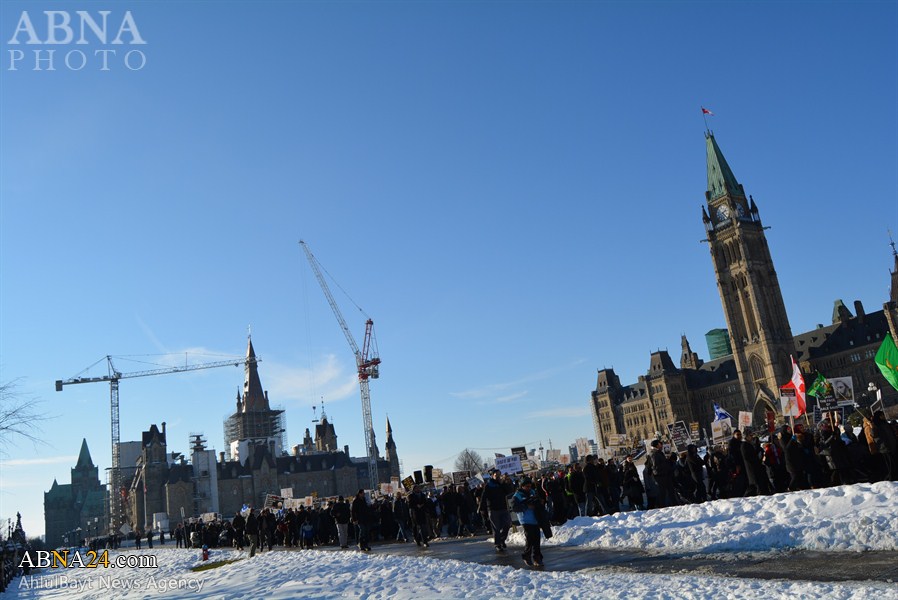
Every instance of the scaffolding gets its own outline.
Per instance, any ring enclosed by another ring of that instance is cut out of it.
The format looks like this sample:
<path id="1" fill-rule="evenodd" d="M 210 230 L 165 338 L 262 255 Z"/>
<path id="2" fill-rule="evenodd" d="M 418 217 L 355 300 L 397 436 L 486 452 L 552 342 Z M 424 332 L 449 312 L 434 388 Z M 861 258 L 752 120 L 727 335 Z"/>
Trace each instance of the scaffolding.
<path id="1" fill-rule="evenodd" d="M 232 443 L 246 440 L 255 444 L 273 442 L 272 454 L 278 456 L 287 449 L 286 415 L 284 409 L 269 409 L 255 411 L 237 412 L 225 418 L 223 428 L 226 460 L 231 460 L 235 458 L 232 454 Z"/>

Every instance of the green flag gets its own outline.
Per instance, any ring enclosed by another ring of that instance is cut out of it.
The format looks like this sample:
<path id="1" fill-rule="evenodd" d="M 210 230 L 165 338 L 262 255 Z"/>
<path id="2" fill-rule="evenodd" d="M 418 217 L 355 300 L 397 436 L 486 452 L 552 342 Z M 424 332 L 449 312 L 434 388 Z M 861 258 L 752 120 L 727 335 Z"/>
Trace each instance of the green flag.
<path id="1" fill-rule="evenodd" d="M 886 334 L 885 338 L 875 356 L 875 361 L 882 373 L 885 379 L 898 391 L 898 350 L 890 334 Z"/>
<path id="2" fill-rule="evenodd" d="M 826 379 L 823 375 L 818 373 L 817 377 L 809 389 L 806 394 L 814 396 L 818 399 L 822 397 L 826 394 Z"/>

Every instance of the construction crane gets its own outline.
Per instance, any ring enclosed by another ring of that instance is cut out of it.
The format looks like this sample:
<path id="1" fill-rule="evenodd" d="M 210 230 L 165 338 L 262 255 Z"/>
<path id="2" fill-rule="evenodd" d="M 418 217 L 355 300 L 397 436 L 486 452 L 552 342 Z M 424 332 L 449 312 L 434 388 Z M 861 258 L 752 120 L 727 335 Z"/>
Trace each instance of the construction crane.
<path id="1" fill-rule="evenodd" d="M 100 377 L 84 377 L 78 376 L 65 380 L 57 380 L 54 385 L 57 392 L 62 391 L 64 386 L 78 384 L 104 382 L 110 382 L 110 404 L 112 457 L 110 503 L 110 533 L 116 533 L 122 525 L 122 503 L 120 492 L 122 486 L 119 448 L 120 437 L 119 398 L 119 380 L 124 379 L 193 371 L 228 366 L 239 366 L 261 362 L 259 357 L 250 357 L 240 360 L 221 361 L 124 373 L 120 372 L 115 366 L 111 356 L 107 355 L 85 369 L 82 373 L 88 371 L 106 358 L 108 374 Z"/>
<path id="2" fill-rule="evenodd" d="M 368 463 L 369 484 L 373 489 L 378 483 L 377 457 L 371 411 L 369 379 L 378 379 L 381 359 L 379 358 L 373 331 L 374 324 L 372 319 L 368 318 L 365 324 L 365 336 L 361 350 L 356 342 L 335 300 L 323 275 L 320 265 L 306 243 L 300 239 L 300 244 L 305 253 L 314 274 L 355 356 L 361 396 L 364 429 Z"/>

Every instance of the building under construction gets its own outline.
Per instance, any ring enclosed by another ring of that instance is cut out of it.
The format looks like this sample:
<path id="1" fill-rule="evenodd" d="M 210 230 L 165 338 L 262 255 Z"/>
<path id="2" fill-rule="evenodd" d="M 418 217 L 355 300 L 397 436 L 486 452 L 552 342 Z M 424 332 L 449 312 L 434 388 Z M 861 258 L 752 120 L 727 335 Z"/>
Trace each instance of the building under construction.
<path id="1" fill-rule="evenodd" d="M 267 391 L 263 391 L 259 375 L 254 349 L 250 338 L 248 342 L 244 387 L 242 394 L 238 391 L 236 402 L 236 411 L 224 420 L 225 455 L 227 459 L 239 459 L 245 456 L 249 445 L 257 446 L 262 445 L 266 446 L 272 456 L 279 456 L 287 450 L 286 417 L 283 410 L 274 410 L 270 407 Z"/>

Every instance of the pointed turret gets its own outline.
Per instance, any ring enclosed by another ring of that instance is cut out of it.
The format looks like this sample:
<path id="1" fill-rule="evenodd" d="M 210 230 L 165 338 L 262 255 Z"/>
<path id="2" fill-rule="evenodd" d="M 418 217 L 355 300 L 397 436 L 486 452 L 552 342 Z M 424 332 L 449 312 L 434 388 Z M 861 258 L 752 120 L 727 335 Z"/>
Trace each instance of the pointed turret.
<path id="1" fill-rule="evenodd" d="M 701 366 L 702 362 L 698 357 L 697 353 L 692 351 L 686 335 L 685 334 L 681 336 L 681 346 L 682 350 L 681 355 L 681 369 L 697 369 Z"/>
<path id="2" fill-rule="evenodd" d="M 264 411 L 271 410 L 266 395 L 264 394 L 258 372 L 258 366 L 256 361 L 256 357 L 252 343 L 251 338 L 248 338 L 247 357 L 247 362 L 245 368 L 245 378 L 243 396 L 243 405 L 242 409 L 244 412 L 255 411 Z"/>
<path id="3" fill-rule="evenodd" d="M 87 439 L 83 437 L 82 444 L 77 462 L 75 468 L 78 469 L 90 468 L 94 467 L 88 447 L 86 440 Z"/>
<path id="4" fill-rule="evenodd" d="M 725 195 L 744 197 L 743 186 L 739 184 L 734 175 L 715 140 L 713 133 L 707 132 L 706 137 L 707 155 L 707 170 L 708 188 L 705 196 L 709 202 Z"/>
<path id="5" fill-rule="evenodd" d="M 890 301 L 894 303 L 898 303 L 898 251 L 895 250 L 895 245 L 893 241 L 892 245 L 894 260 L 894 268 L 891 272 L 891 278 Z"/>
<path id="6" fill-rule="evenodd" d="M 390 476 L 398 478 L 400 474 L 400 469 L 398 456 L 395 442 L 393 438 L 391 424 L 387 416 L 386 427 L 386 431 L 387 439 L 385 445 L 385 454 L 384 458 L 390 463 Z"/>
<path id="7" fill-rule="evenodd" d="M 891 285 L 889 299 L 883 306 L 886 318 L 889 325 L 889 329 L 893 339 L 898 339 L 898 252 L 890 233 L 890 244 L 892 248 L 894 260 L 894 267 L 891 273 Z"/>

